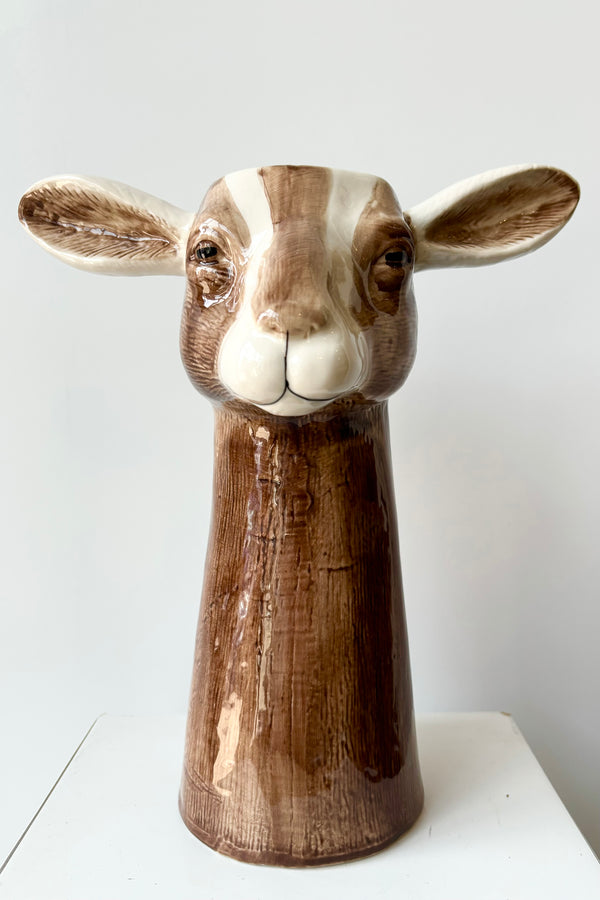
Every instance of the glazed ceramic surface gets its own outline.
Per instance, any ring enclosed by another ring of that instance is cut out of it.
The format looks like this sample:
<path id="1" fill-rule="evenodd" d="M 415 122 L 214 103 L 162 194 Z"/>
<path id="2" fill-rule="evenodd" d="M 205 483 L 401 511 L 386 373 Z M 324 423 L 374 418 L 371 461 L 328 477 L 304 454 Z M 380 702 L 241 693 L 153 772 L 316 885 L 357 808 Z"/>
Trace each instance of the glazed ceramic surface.
<path id="1" fill-rule="evenodd" d="M 365 855 L 386 845 L 409 827 L 421 811 L 423 796 L 415 741 L 412 696 L 390 460 L 386 398 L 403 384 L 415 359 L 417 325 L 412 273 L 426 267 L 483 265 L 531 251 L 553 237 L 569 218 L 578 201 L 578 185 L 560 169 L 520 166 L 498 170 L 462 182 L 403 214 L 391 186 L 377 177 L 315 167 L 276 166 L 233 173 L 212 185 L 195 216 L 124 185 L 100 179 L 65 175 L 35 184 L 21 201 L 20 216 L 33 238 L 61 259 L 80 268 L 111 274 L 181 274 L 188 278 L 181 330 L 181 356 L 193 385 L 213 402 L 216 416 L 213 515 L 197 638 L 180 805 L 187 826 L 213 848 L 246 861 L 287 865 L 317 865 Z"/>

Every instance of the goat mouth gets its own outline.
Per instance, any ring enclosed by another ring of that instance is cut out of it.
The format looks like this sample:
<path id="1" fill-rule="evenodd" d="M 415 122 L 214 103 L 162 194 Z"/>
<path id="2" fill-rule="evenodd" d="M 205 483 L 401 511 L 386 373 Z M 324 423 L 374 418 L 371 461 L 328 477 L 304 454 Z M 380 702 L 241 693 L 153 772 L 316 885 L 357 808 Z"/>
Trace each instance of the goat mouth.
<path id="1" fill-rule="evenodd" d="M 260 404 L 261 407 L 268 407 L 279 403 L 288 393 L 306 402 L 322 404 L 328 403 L 338 398 L 341 394 L 335 394 L 330 397 L 308 397 L 293 390 L 286 378 L 285 386 L 281 394 L 275 400 L 268 403 Z"/>
<path id="2" fill-rule="evenodd" d="M 290 395 L 306 402 L 322 405 L 337 399 L 342 396 L 339 392 L 328 397 L 310 397 L 299 393 L 291 388 L 290 384 L 286 379 L 284 387 L 280 394 L 273 400 L 266 402 L 262 402 L 255 398 L 252 399 L 242 395 L 237 395 L 244 401 L 263 408 L 268 408 L 276 405 L 282 401 L 286 396 Z"/>
<path id="3" fill-rule="evenodd" d="M 258 403 L 254 401 L 253 405 L 273 416 L 299 418 L 310 415 L 329 406 L 342 395 L 338 394 L 332 396 L 320 398 L 312 398 L 295 392 L 287 386 L 277 400 L 267 403 Z"/>
<path id="4" fill-rule="evenodd" d="M 347 393 L 347 391 L 336 392 L 329 396 L 313 397 L 302 394 L 292 389 L 286 377 L 284 387 L 276 398 L 265 402 L 256 397 L 252 398 L 237 393 L 238 398 L 273 415 L 297 417 L 308 415 L 327 406 Z"/>

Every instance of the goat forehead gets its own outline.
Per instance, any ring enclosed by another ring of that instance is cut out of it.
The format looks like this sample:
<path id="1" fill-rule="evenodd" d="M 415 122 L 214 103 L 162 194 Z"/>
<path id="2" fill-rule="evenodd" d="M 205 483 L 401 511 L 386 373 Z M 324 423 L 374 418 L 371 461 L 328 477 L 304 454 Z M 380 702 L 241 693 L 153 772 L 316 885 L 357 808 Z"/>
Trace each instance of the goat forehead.
<path id="1" fill-rule="evenodd" d="M 389 214 L 400 213 L 392 188 L 382 179 L 370 175 L 312 166 L 271 166 L 232 173 L 215 184 L 207 194 L 201 212 L 208 212 L 217 220 L 222 216 L 224 226 L 230 227 L 233 206 L 247 230 L 245 243 L 259 237 L 272 237 L 274 230 L 290 220 L 302 220 L 322 233 L 330 245 L 338 247 L 342 244 L 349 248 L 352 243 L 354 233 L 366 210 L 375 204 Z M 240 232 L 239 224 L 234 231 Z"/>

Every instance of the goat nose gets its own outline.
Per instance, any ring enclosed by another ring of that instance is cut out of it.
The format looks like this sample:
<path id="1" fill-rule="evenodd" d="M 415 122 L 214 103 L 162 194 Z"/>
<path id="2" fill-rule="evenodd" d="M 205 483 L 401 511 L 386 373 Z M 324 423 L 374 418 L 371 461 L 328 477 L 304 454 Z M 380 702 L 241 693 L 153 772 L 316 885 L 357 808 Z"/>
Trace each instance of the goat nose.
<path id="1" fill-rule="evenodd" d="M 327 310 L 318 304 L 308 305 L 287 302 L 278 310 L 270 308 L 263 310 L 256 319 L 261 330 L 281 334 L 288 334 L 293 337 L 307 337 L 323 328 L 328 322 Z"/>

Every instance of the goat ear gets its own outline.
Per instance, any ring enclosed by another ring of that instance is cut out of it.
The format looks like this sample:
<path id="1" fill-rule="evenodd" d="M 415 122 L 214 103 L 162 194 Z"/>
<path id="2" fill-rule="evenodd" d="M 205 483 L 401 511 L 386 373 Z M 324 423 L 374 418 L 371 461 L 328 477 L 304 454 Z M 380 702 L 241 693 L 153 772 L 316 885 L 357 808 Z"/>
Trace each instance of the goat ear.
<path id="1" fill-rule="evenodd" d="M 490 171 L 454 185 L 407 212 L 416 241 L 416 269 L 453 266 L 474 266 L 492 263 L 530 252 L 550 240 L 566 223 L 576 207 L 579 197 L 579 185 L 562 170 L 546 167 L 518 166 Z"/>
<path id="2" fill-rule="evenodd" d="M 19 203 L 19 218 L 36 242 L 61 260 L 73 266 L 99 273 L 117 275 L 184 274 L 187 236 L 193 219 L 192 215 L 155 197 L 120 183 L 103 179 L 78 176 L 61 176 L 42 181 L 32 186 Z"/>

